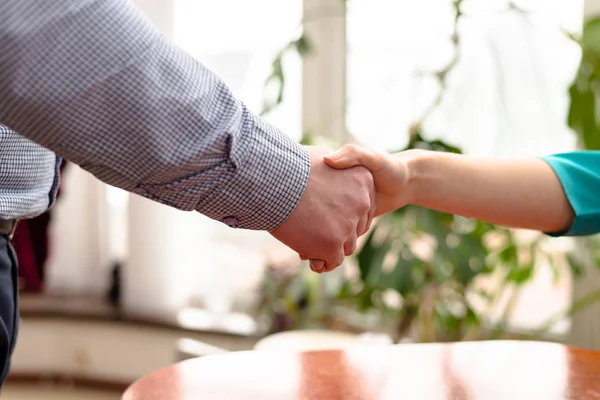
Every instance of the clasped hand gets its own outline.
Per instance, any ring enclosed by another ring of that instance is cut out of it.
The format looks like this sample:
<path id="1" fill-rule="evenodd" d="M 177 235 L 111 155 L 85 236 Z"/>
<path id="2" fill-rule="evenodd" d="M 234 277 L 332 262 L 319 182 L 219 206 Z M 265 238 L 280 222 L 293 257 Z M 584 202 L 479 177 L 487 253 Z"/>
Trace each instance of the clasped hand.
<path id="1" fill-rule="evenodd" d="M 284 223 L 270 234 L 297 252 L 301 258 L 310 260 L 311 269 L 316 272 L 324 272 L 331 271 L 342 263 L 345 257 L 353 254 L 356 249 L 357 239 L 368 231 L 374 217 L 402 206 L 407 201 L 397 194 L 406 183 L 408 176 L 403 163 L 394 162 L 384 155 L 354 146 L 347 145 L 334 154 L 317 147 L 308 147 L 311 160 L 310 177 L 305 191 L 296 208 Z"/>
<path id="2" fill-rule="evenodd" d="M 357 238 L 369 230 L 375 211 L 375 190 L 372 176 L 367 169 L 360 167 L 338 170 L 332 168 L 325 164 L 324 156 L 330 152 L 320 147 L 308 147 L 311 161 L 310 175 L 305 191 L 296 208 L 284 223 L 271 232 L 274 237 L 294 250 L 302 257 L 310 260 L 311 269 L 317 272 L 331 271 L 342 263 L 345 256 L 353 254 L 356 248 Z"/>

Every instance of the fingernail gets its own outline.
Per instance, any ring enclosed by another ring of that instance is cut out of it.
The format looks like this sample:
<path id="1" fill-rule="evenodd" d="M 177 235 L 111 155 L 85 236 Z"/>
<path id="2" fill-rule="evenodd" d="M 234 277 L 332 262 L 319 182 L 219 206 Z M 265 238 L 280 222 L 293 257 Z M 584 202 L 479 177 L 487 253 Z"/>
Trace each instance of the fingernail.
<path id="1" fill-rule="evenodd" d="M 341 154 L 337 152 L 336 152 L 325 155 L 324 157 L 329 159 L 330 160 L 337 160 L 341 158 Z"/>
<path id="2" fill-rule="evenodd" d="M 319 273 L 322 269 L 322 266 L 318 267 L 316 262 L 315 262 L 311 260 L 309 264 L 312 271 Z"/>

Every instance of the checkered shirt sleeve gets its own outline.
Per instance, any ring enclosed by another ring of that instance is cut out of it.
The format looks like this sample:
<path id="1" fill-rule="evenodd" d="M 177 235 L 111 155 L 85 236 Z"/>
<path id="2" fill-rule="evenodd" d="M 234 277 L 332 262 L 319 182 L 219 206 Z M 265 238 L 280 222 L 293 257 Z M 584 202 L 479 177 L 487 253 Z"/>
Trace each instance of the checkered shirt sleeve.
<path id="1" fill-rule="evenodd" d="M 281 224 L 294 209 L 306 186 L 310 167 L 309 155 L 304 148 L 248 110 L 212 72 L 161 35 L 128 0 L 1 0 L 0 5 L 0 122 L 22 135 L 79 165 L 107 183 L 181 210 L 195 210 L 210 217 L 244 229 L 269 230 Z"/>
<path id="2" fill-rule="evenodd" d="M 57 193 L 60 161 L 53 153 L 31 141 L 17 134 L 1 124 L 0 126 L 0 219 L 28 218 L 36 216 L 47 210 L 54 202 Z"/>

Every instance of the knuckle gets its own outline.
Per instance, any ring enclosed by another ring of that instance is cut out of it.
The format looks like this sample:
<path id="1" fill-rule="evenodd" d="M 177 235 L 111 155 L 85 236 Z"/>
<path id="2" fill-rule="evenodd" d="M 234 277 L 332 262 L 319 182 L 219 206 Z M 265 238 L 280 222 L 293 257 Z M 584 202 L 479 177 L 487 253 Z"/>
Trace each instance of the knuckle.
<path id="1" fill-rule="evenodd" d="M 355 219 L 354 223 L 350 226 L 345 227 L 345 232 L 349 232 L 356 229 L 356 224 L 363 220 L 363 219 L 368 218 L 371 208 L 371 201 L 368 195 L 366 195 L 355 198 L 351 209 L 354 214 Z"/>
<path id="2" fill-rule="evenodd" d="M 345 246 L 344 247 L 344 252 L 345 256 L 349 256 L 353 254 L 355 252 L 356 248 L 356 240 L 352 240 L 348 242 L 347 242 Z"/>
<path id="3" fill-rule="evenodd" d="M 362 218 L 360 215 L 353 218 L 355 219 L 352 220 L 348 220 L 346 224 L 344 226 L 344 237 L 342 241 L 341 239 L 340 247 L 345 245 L 346 242 L 353 239 L 355 237 L 355 233 L 356 229 Z"/>
<path id="4" fill-rule="evenodd" d="M 343 151 L 350 154 L 354 154 L 358 153 L 358 148 L 356 145 L 352 144 L 345 144 L 342 148 Z"/>
<path id="5" fill-rule="evenodd" d="M 328 253 L 332 253 L 336 251 L 343 246 L 343 241 L 339 238 L 334 235 L 331 235 L 324 239 L 324 243 L 323 243 L 326 248 Z"/>
<path id="6" fill-rule="evenodd" d="M 372 218 L 369 218 L 369 219 L 365 225 L 365 228 L 363 234 L 367 233 L 370 229 L 372 224 Z"/>
<path id="7" fill-rule="evenodd" d="M 371 171 L 365 167 L 364 166 L 360 166 L 356 168 L 357 178 L 359 181 L 361 185 L 368 186 L 373 184 L 373 176 Z"/>
<path id="8" fill-rule="evenodd" d="M 326 264 L 326 270 L 328 271 L 332 271 L 343 263 L 343 258 L 340 260 L 339 258 L 335 258 L 337 259 L 332 260 Z"/>
<path id="9" fill-rule="evenodd" d="M 370 212 L 371 208 L 371 203 L 369 199 L 367 198 L 364 199 L 364 200 L 360 202 L 358 206 L 359 208 L 359 212 L 364 215 L 366 215 Z"/>
<path id="10" fill-rule="evenodd" d="M 385 154 L 378 151 L 371 151 L 370 154 L 370 156 L 373 160 L 376 165 L 378 165 L 384 162 L 385 160 Z"/>
<path id="11" fill-rule="evenodd" d="M 335 246 L 339 243 L 341 234 L 340 235 L 339 227 L 338 229 L 334 229 L 329 231 L 329 234 L 324 237 L 324 244 L 328 247 L 330 248 Z"/>

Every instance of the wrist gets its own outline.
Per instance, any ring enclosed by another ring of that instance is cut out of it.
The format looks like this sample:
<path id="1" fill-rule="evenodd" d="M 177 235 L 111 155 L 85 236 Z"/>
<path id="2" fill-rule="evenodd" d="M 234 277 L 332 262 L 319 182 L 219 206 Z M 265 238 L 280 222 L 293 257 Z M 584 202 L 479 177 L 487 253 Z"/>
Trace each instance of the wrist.
<path id="1" fill-rule="evenodd" d="M 402 162 L 407 171 L 407 182 L 404 192 L 405 200 L 405 204 L 421 205 L 422 201 L 426 196 L 426 193 L 429 192 L 427 183 L 431 177 L 436 158 L 439 154 L 434 151 L 416 149 L 405 151 L 399 154 Z"/>

